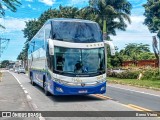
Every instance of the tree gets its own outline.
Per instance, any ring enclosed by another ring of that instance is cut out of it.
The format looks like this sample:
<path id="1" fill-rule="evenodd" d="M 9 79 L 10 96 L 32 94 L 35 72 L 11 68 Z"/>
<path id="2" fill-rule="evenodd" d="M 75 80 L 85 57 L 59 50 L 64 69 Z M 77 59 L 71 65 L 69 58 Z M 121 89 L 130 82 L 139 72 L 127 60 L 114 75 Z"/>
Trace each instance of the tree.
<path id="1" fill-rule="evenodd" d="M 9 60 L 3 60 L 1 63 L 1 68 L 6 68 L 9 64 Z"/>
<path id="2" fill-rule="evenodd" d="M 142 6 L 146 9 L 145 10 L 144 16 L 146 17 L 144 21 L 144 24 L 148 26 L 149 31 L 152 33 L 157 33 L 157 35 L 159 38 L 160 40 L 160 0 L 147 0 L 147 3 Z"/>
<path id="3" fill-rule="evenodd" d="M 143 43 L 138 44 L 134 43 L 129 43 L 131 44 L 127 44 L 125 48 L 125 49 L 120 51 L 120 54 L 124 56 L 123 59 L 124 61 L 129 60 L 135 61 L 140 60 L 150 59 L 154 58 L 155 60 L 154 54 L 150 52 L 149 47 L 149 45 L 147 44 L 141 44 Z"/>
<path id="4" fill-rule="evenodd" d="M 16 12 L 17 10 L 16 6 L 17 7 L 21 5 L 21 3 L 17 0 L 1 0 L 0 5 L 0 18 L 4 16 L 5 16 L 5 12 L 4 5 L 6 7 L 13 12 Z M 0 27 L 4 28 L 5 27 L 0 24 Z"/>
<path id="5" fill-rule="evenodd" d="M 116 29 L 123 30 L 124 32 L 127 26 L 126 22 L 127 20 L 130 24 L 131 22 L 129 15 L 131 14 L 131 10 L 132 6 L 127 0 L 89 0 L 89 6 L 85 8 L 84 9 L 86 10 L 81 9 L 87 14 L 83 17 L 90 15 L 89 16 L 92 16 L 92 18 L 89 18 L 90 19 L 94 20 L 99 23 L 99 24 L 104 33 L 105 31 L 107 35 L 107 38 L 109 38 L 109 35 L 116 35 Z M 87 16 L 87 20 L 88 18 Z M 86 12 L 87 11 L 89 12 Z"/>
<path id="6" fill-rule="evenodd" d="M 110 60 L 110 66 L 114 67 L 118 67 L 122 66 L 123 61 L 135 61 L 135 65 L 136 63 L 136 61 L 141 60 L 150 60 L 155 59 L 154 53 L 151 53 L 149 49 L 149 45 L 147 44 L 143 44 L 129 43 L 131 44 L 127 44 L 125 48 L 126 49 L 123 49 L 118 52 L 116 52 L 115 56 L 112 56 L 108 55 L 108 56 Z"/>

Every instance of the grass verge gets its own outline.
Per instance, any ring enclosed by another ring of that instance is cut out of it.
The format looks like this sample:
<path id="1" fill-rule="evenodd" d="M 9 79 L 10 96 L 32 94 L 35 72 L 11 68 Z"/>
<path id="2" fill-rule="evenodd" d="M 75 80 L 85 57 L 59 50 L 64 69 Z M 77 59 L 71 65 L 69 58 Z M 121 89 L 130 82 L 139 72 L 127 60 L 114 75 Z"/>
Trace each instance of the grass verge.
<path id="1" fill-rule="evenodd" d="M 160 90 L 160 80 L 144 80 L 130 79 L 122 79 L 110 77 L 107 78 L 107 79 L 109 83 L 113 83 L 118 84 L 127 85 L 139 87 L 148 88 L 146 89 Z"/>

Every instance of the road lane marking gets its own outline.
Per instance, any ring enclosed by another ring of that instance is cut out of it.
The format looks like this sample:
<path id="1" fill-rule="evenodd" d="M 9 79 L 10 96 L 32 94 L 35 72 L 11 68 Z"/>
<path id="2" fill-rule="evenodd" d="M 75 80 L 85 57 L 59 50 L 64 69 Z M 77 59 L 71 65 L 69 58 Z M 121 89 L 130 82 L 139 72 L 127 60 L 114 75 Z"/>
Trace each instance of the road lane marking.
<path id="1" fill-rule="evenodd" d="M 99 98 L 104 100 L 107 99 L 96 95 L 90 95 L 97 98 Z"/>
<path id="2" fill-rule="evenodd" d="M 137 92 L 138 93 L 145 94 L 153 96 L 160 97 L 160 95 L 153 94 L 139 91 L 131 89 L 121 88 L 116 86 L 108 85 L 106 86 L 111 87 L 120 89 L 128 91 Z"/>
<path id="3" fill-rule="evenodd" d="M 127 105 L 129 106 L 143 111 L 153 111 L 151 110 L 147 109 L 136 105 L 130 104 Z"/>
<path id="4" fill-rule="evenodd" d="M 38 108 L 36 104 L 32 103 L 32 107 L 33 106 L 35 110 L 38 110 Z"/>
<path id="5" fill-rule="evenodd" d="M 17 77 L 10 72 L 9 72 L 15 78 L 22 88 L 24 92 L 26 93 L 26 96 L 28 101 L 28 104 L 30 104 L 32 106 L 31 108 L 32 108 L 33 111 L 38 111 L 38 108 L 37 105 L 32 102 L 32 99 L 28 92 L 23 86 Z M 39 120 L 45 120 L 45 118 L 44 117 L 38 117 Z M 25 91 L 26 91 L 26 92 Z M 27 92 L 27 93 L 26 92 Z"/>
<path id="6" fill-rule="evenodd" d="M 20 85 L 22 85 L 18 78 L 15 76 L 10 72 L 9 72 L 17 81 Z"/>
<path id="7" fill-rule="evenodd" d="M 23 91 L 27 94 L 28 94 L 28 91 L 26 90 Z"/>
<path id="8" fill-rule="evenodd" d="M 91 96 L 97 97 L 103 99 L 112 99 L 110 97 L 99 94 L 94 94 Z"/>
<path id="9" fill-rule="evenodd" d="M 155 112 L 151 110 L 138 106 L 137 105 L 129 104 L 128 105 L 121 103 L 117 102 L 120 104 L 125 107 L 132 109 L 132 110 L 141 111 L 145 113 L 148 112 L 159 115 L 160 113 Z M 110 97 L 99 94 L 95 94 L 93 95 L 92 96 L 100 98 L 105 100 L 108 99 L 113 99 L 111 98 Z M 156 117 L 159 118 L 160 118 L 160 117 Z"/>
<path id="10" fill-rule="evenodd" d="M 43 117 L 39 117 L 39 120 L 45 120 L 45 118 Z"/>
<path id="11" fill-rule="evenodd" d="M 31 99 L 30 95 L 27 95 L 27 99 L 30 101 L 32 98 Z"/>
<path id="12" fill-rule="evenodd" d="M 120 103 L 121 105 L 134 110 L 139 111 L 143 111 L 141 110 L 136 108 L 125 104 Z"/>
<path id="13" fill-rule="evenodd" d="M 136 105 L 130 104 L 126 105 L 132 107 L 130 108 L 139 109 L 137 110 L 147 113 L 145 112 L 149 112 L 153 114 L 157 114 L 158 115 L 157 118 L 159 118 L 160 118 L 160 117 L 159 117 L 160 113 L 158 113 L 149 109 L 144 108 Z"/>

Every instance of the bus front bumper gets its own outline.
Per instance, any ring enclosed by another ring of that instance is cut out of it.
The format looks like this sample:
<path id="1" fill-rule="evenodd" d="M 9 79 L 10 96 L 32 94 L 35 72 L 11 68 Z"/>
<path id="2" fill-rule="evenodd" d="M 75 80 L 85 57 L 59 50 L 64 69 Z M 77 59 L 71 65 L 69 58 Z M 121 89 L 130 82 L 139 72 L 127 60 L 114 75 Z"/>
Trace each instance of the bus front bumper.
<path id="1" fill-rule="evenodd" d="M 106 92 L 106 82 L 100 83 L 98 85 L 92 86 L 69 86 L 55 82 L 53 83 L 54 95 L 79 95 L 94 94 L 102 94 Z"/>

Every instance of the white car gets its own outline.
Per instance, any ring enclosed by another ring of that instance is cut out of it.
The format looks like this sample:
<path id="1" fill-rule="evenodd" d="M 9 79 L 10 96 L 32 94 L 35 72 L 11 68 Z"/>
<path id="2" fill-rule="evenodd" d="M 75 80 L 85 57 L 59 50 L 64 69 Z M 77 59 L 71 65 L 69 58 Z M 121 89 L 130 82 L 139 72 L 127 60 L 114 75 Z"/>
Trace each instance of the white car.
<path id="1" fill-rule="evenodd" d="M 21 67 L 18 69 L 18 75 L 20 73 L 24 73 L 25 74 L 26 73 L 25 68 Z"/>
<path id="2" fill-rule="evenodd" d="M 14 72 L 17 73 L 18 72 L 18 68 L 15 68 Z"/>

